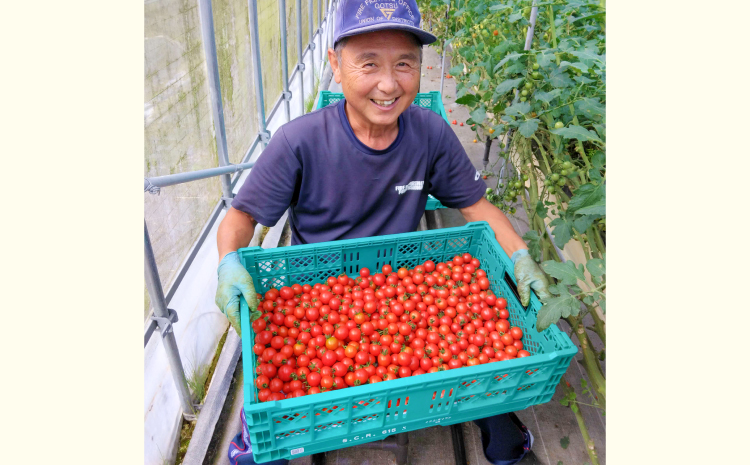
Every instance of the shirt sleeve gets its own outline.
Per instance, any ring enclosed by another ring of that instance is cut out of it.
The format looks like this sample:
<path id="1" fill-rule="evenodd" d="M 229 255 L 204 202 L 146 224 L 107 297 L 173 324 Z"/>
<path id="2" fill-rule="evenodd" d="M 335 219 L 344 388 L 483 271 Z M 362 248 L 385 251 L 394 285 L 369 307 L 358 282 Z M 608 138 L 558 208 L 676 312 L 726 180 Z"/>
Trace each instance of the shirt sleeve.
<path id="1" fill-rule="evenodd" d="M 269 227 L 274 226 L 293 202 L 298 192 L 300 184 L 302 171 L 302 164 L 290 146 L 285 135 L 283 126 L 274 135 L 258 159 L 232 202 L 232 207 L 249 214 L 259 223 Z"/>
<path id="2" fill-rule="evenodd" d="M 473 205 L 485 195 L 486 185 L 481 176 L 480 172 L 473 166 L 457 136 L 443 120 L 441 135 L 431 167 L 429 193 L 447 207 L 459 209 Z"/>

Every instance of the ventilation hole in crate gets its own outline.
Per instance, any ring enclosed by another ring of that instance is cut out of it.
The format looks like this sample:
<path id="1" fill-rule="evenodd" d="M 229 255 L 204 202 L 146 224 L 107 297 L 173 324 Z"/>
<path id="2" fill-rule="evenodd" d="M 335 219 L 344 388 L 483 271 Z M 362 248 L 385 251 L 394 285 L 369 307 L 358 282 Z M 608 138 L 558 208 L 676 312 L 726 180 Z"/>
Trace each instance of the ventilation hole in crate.
<path id="1" fill-rule="evenodd" d="M 391 256 L 393 256 L 393 248 L 389 248 L 391 249 L 388 249 L 388 254 L 389 258 Z"/>
<path id="2" fill-rule="evenodd" d="M 445 390 L 442 390 L 440 397 L 441 398 L 443 398 L 445 394 Z"/>
<path id="3" fill-rule="evenodd" d="M 465 237 L 459 237 L 455 238 L 449 239 L 446 245 L 447 250 L 451 251 L 455 251 L 466 248 L 468 246 L 469 240 Z"/>
<path id="4" fill-rule="evenodd" d="M 399 413 L 397 409 L 394 413 L 394 417 L 396 417 L 393 419 L 398 419 L 398 418 Z"/>
<path id="5" fill-rule="evenodd" d="M 469 387 L 471 386 L 480 384 L 478 380 L 475 379 L 471 381 L 465 381 L 461 383 L 458 387 L 460 388 L 458 389 Z"/>
<path id="6" fill-rule="evenodd" d="M 403 410 L 403 418 L 405 418 L 407 413 L 407 410 L 405 410 L 407 409 Z"/>
<path id="7" fill-rule="evenodd" d="M 307 433 L 309 430 L 305 428 L 303 429 L 299 429 L 290 431 L 283 433 L 277 434 L 276 436 L 276 440 L 278 440 L 301 435 Z"/>
<path id="8" fill-rule="evenodd" d="M 341 407 L 337 406 L 333 406 L 331 407 L 326 407 L 318 408 L 316 412 L 316 416 L 325 415 L 327 415 L 333 413 L 344 411 L 345 409 L 342 405 Z"/>
<path id="9" fill-rule="evenodd" d="M 295 269 L 305 269 L 313 265 L 313 257 L 309 256 L 303 256 L 301 257 L 293 257 L 289 259 L 290 268 Z"/>
<path id="10" fill-rule="evenodd" d="M 434 391 L 432 398 L 433 401 L 436 397 L 437 393 L 437 392 L 438 391 Z"/>
<path id="11" fill-rule="evenodd" d="M 403 405 L 408 405 L 409 401 L 409 397 L 407 396 L 405 400 L 405 404 Z"/>
<path id="12" fill-rule="evenodd" d="M 535 368 L 535 369 L 526 370 L 526 372 L 525 372 L 528 376 L 532 376 L 536 375 L 539 371 L 540 370 L 539 368 Z"/>
<path id="13" fill-rule="evenodd" d="M 419 249 L 419 245 L 415 243 L 411 243 L 409 244 L 403 244 L 398 246 L 398 250 L 399 254 L 406 255 L 411 255 L 418 251 Z"/>
<path id="14" fill-rule="evenodd" d="M 350 421 L 354 424 L 360 424 L 373 421 L 374 420 L 376 420 L 379 415 L 377 414 L 370 414 L 372 415 L 368 415 L 360 417 L 355 418 Z"/>
<path id="15" fill-rule="evenodd" d="M 507 390 L 499 391 L 491 391 L 486 393 L 486 396 L 489 397 L 494 397 L 500 395 L 507 395 Z"/>
<path id="16" fill-rule="evenodd" d="M 500 382 L 509 380 L 509 379 L 513 377 L 506 373 L 507 374 L 498 375 L 494 376 L 494 380 L 497 382 Z"/>
<path id="17" fill-rule="evenodd" d="M 390 409 L 392 405 L 392 400 L 389 400 L 388 403 L 388 408 Z"/>
<path id="18" fill-rule="evenodd" d="M 431 413 L 433 409 L 434 405 L 435 404 L 431 404 L 429 408 L 429 412 Z"/>
<path id="19" fill-rule="evenodd" d="M 472 399 L 476 397 L 476 395 L 468 395 L 470 396 L 465 396 L 457 398 L 454 402 L 454 405 L 457 405 L 471 401 Z"/>
<path id="20" fill-rule="evenodd" d="M 453 388 L 451 388 L 449 392 L 449 397 L 451 397 L 453 392 Z"/>
<path id="21" fill-rule="evenodd" d="M 337 264 L 342 257 L 340 252 L 330 252 L 328 253 L 323 253 L 318 256 L 318 265 L 328 265 Z"/>
<path id="22" fill-rule="evenodd" d="M 536 383 L 532 383 L 532 384 L 520 386 L 517 390 L 520 391 L 526 391 L 532 388 L 535 384 Z"/>
<path id="23" fill-rule="evenodd" d="M 422 243 L 422 253 L 434 252 L 442 250 L 444 243 L 442 240 L 435 240 L 433 241 L 426 241 Z"/>
<path id="24" fill-rule="evenodd" d="M 359 408 L 357 407 L 363 408 L 372 404 L 373 405 L 377 405 L 381 402 L 379 398 L 373 398 L 369 399 L 365 399 L 357 401 L 353 406 L 352 404 L 352 408 Z"/>
<path id="25" fill-rule="evenodd" d="M 342 420 L 338 420 L 340 421 L 325 424 L 319 425 L 315 427 L 314 431 L 318 432 L 321 431 L 328 429 L 337 428 L 344 426 L 344 421 Z"/>
<path id="26" fill-rule="evenodd" d="M 400 398 L 398 398 L 396 402 L 396 405 L 394 406 L 398 407 L 400 403 Z"/>

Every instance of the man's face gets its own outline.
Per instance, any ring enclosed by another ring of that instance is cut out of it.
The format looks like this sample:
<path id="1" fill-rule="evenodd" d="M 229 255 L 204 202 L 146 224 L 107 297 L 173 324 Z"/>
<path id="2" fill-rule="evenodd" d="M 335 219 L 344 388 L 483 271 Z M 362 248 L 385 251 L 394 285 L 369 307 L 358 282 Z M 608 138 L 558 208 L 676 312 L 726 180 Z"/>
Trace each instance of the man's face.
<path id="1" fill-rule="evenodd" d="M 385 30 L 350 37 L 342 51 L 340 63 L 332 48 L 328 53 L 336 82 L 341 83 L 348 106 L 349 117 L 354 119 L 361 125 L 374 128 L 381 127 L 390 127 L 396 123 L 399 115 L 413 102 L 419 89 L 420 67 L 420 49 L 408 32 L 395 30 Z"/>

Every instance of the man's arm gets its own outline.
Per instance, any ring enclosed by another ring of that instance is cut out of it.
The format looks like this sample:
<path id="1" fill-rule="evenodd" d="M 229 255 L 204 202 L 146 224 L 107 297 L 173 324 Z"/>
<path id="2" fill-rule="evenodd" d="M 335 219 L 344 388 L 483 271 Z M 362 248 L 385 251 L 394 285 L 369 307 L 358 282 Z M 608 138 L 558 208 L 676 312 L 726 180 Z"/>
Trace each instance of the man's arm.
<path id="1" fill-rule="evenodd" d="M 529 249 L 522 238 L 516 233 L 508 219 L 502 211 L 483 197 L 475 204 L 459 210 L 467 222 L 482 221 L 487 221 L 495 234 L 497 241 L 509 257 L 516 251 L 520 249 Z"/>
<path id="2" fill-rule="evenodd" d="M 248 246 L 253 236 L 255 227 L 257 223 L 251 215 L 231 207 L 230 207 L 220 225 L 217 234 L 217 242 L 220 261 L 228 253 L 236 251 L 240 248 Z"/>

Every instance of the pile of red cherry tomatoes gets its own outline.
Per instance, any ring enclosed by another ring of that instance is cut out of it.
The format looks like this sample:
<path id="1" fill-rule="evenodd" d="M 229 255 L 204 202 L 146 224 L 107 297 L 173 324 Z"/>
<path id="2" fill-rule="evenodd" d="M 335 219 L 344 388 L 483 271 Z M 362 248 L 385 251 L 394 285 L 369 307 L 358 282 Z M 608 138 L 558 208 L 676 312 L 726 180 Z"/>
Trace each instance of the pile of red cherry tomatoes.
<path id="1" fill-rule="evenodd" d="M 493 294 L 490 283 L 477 258 L 465 253 L 447 262 L 435 263 L 429 260 L 411 269 L 401 268 L 394 273 L 390 265 L 384 265 L 381 273 L 371 274 L 369 269 L 361 268 L 359 277 L 353 279 L 344 274 L 313 285 L 294 285 L 271 290 L 259 296 L 261 317 L 251 323 L 255 336 L 253 351 L 257 357 L 255 383 L 260 402 L 278 400 L 440 371 L 529 356 L 529 352 L 523 349 L 523 330 L 510 326 L 506 300 Z"/>

